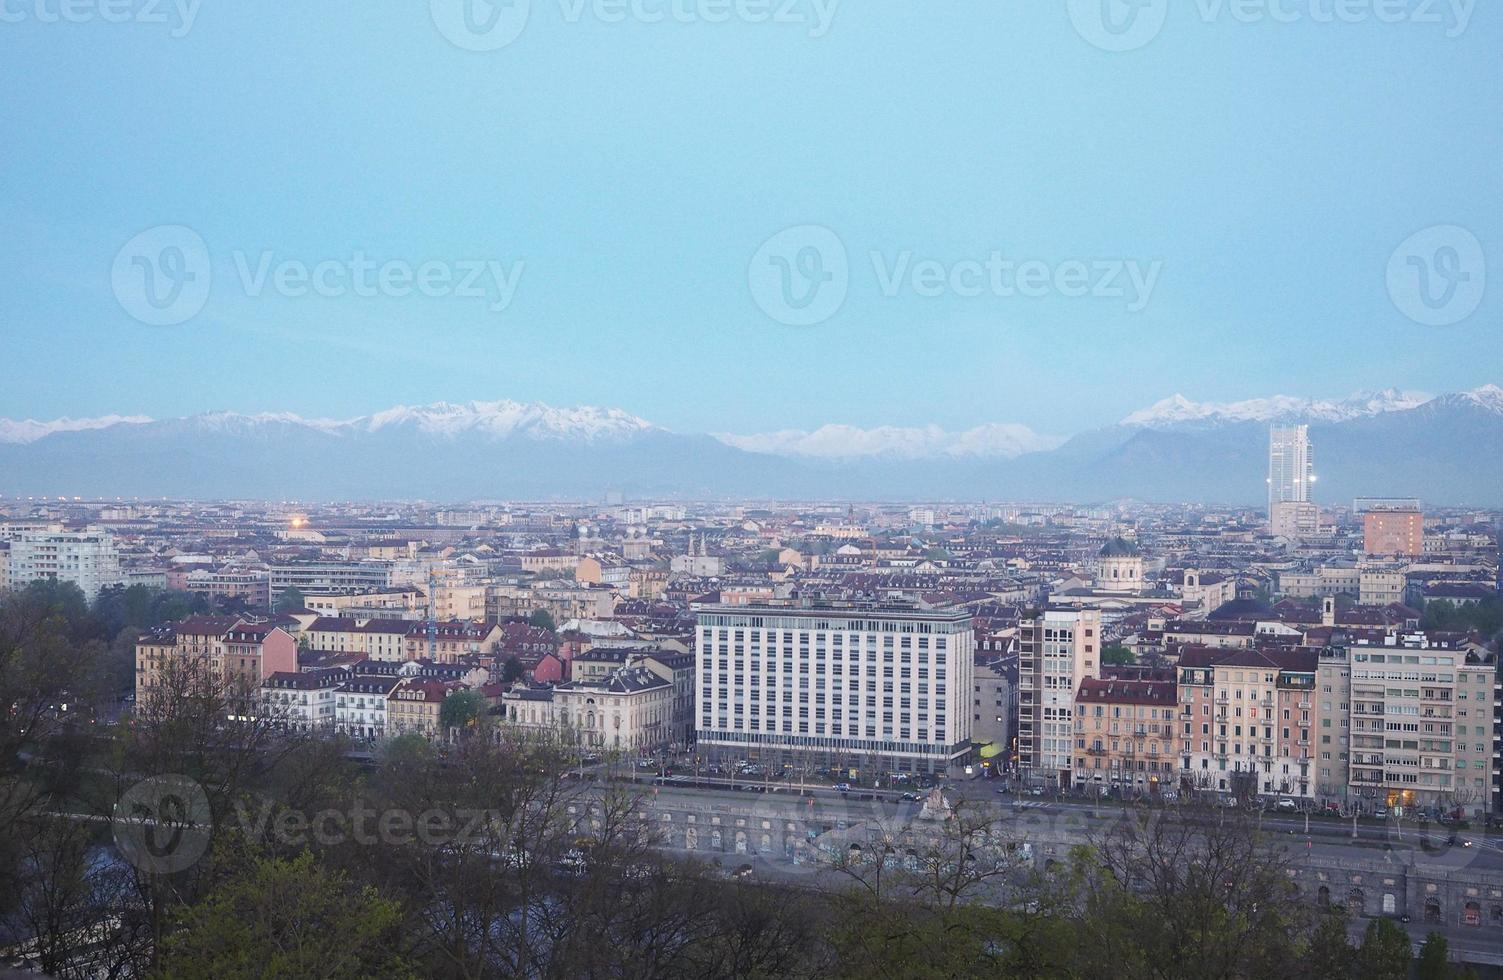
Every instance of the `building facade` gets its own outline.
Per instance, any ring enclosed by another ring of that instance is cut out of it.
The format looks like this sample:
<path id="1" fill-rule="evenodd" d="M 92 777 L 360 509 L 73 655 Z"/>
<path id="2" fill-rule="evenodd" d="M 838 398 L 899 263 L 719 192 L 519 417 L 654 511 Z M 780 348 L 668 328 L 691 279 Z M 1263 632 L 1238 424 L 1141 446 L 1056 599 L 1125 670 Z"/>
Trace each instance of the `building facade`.
<path id="1" fill-rule="evenodd" d="M 75 584 L 91 603 L 102 589 L 122 584 L 123 578 L 113 537 L 109 532 L 95 530 L 67 531 L 60 527 L 22 531 L 10 541 L 8 580 L 12 587 L 20 588 L 36 581 L 58 581 Z"/>
<path id="2" fill-rule="evenodd" d="M 1020 623 L 1018 678 L 1018 767 L 1025 780 L 1061 786 L 1070 786 L 1075 753 L 1075 694 L 1084 680 L 1100 677 L 1101 613 L 1097 608 L 1050 608 Z"/>
<path id="3" fill-rule="evenodd" d="M 944 772 L 964 758 L 970 750 L 974 644 L 970 612 L 963 608 L 928 609 L 905 603 L 830 602 L 801 604 L 707 605 L 700 610 L 697 627 L 697 746 L 712 759 L 757 759 L 772 763 L 821 764 L 870 772 Z"/>

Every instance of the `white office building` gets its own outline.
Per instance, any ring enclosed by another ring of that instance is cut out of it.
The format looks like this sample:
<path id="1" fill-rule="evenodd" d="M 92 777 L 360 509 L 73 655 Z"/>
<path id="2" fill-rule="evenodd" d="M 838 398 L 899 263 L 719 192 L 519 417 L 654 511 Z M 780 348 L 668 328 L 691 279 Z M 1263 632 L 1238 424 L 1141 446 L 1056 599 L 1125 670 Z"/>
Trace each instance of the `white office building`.
<path id="1" fill-rule="evenodd" d="M 712 761 L 752 759 L 776 765 L 848 767 L 864 775 L 886 772 L 944 772 L 970 750 L 972 719 L 968 697 L 973 685 L 974 641 L 970 612 L 963 608 L 926 609 L 907 603 L 806 602 L 796 604 L 710 605 L 699 611 L 697 635 L 696 726 L 698 749 Z"/>

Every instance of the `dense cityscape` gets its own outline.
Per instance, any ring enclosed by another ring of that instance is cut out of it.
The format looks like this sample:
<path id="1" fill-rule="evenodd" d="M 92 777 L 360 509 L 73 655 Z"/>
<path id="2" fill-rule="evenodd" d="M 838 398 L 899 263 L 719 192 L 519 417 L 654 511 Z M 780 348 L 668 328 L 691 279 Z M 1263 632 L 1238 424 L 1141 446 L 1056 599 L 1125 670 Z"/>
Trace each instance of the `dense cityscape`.
<path id="1" fill-rule="evenodd" d="M 5 130 L 0 168 L 0 980 L 993 980 L 1503 980 L 1503 251 L 1503 7 L 1470 0 L 448 0 L 356 5 L 295 0 L 0 0 Z"/>
<path id="2" fill-rule="evenodd" d="M 559 795 L 545 810 L 555 837 L 529 851 L 518 803 L 480 850 L 497 873 L 536 866 L 569 880 L 608 866 L 634 881 L 676 866 L 751 888 L 844 893 L 876 868 L 892 870 L 885 901 L 923 903 L 925 875 L 961 874 L 951 898 L 1005 909 L 1040 888 L 1059 901 L 1079 849 L 1183 826 L 1223 847 L 1228 826 L 1278 865 L 1283 903 L 1339 919 L 1359 960 L 1383 941 L 1374 924 L 1395 924 L 1418 944 L 1433 932 L 1473 964 L 1503 963 L 1503 751 L 1499 513 L 1391 498 L 1321 501 L 1308 425 L 1269 426 L 1267 506 L 745 502 L 477 502 L 460 505 L 30 498 L 0 501 L 0 588 L 7 589 L 7 648 L 18 676 L 41 632 L 90 646 L 70 678 L 37 663 L 27 722 L 11 734 L 26 765 L 48 773 L 11 819 L 80 822 L 106 858 L 52 912 L 67 934 L 18 943 L 67 976 L 129 973 L 173 950 L 174 932 L 129 935 L 119 904 L 100 910 L 96 878 L 127 870 L 152 880 L 196 875 L 213 861 L 262 860 L 254 874 L 291 875 L 311 854 L 337 868 L 351 828 L 308 846 L 309 816 L 281 772 L 328 766 L 376 787 L 408 767 L 501 767 L 468 778 L 496 778 L 525 758 Z M 475 847 L 454 818 L 426 861 L 459 860 L 447 848 Z M 239 810 L 253 797 L 280 815 L 255 838 Z M 1059 955 L 1004 942 L 997 963 Z M 967 879 L 948 848 L 987 853 Z M 482 948 L 471 953 L 482 972 L 506 966 Z M 220 770 L 231 761 L 258 776 L 240 784 Z M 410 948 L 403 968 L 438 969 Z"/>

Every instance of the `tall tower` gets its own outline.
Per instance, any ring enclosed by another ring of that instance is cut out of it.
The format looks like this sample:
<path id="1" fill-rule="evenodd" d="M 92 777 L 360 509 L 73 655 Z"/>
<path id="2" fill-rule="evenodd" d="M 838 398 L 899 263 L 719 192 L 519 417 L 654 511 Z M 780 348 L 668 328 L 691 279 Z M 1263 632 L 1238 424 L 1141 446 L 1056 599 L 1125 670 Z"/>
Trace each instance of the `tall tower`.
<path id="1" fill-rule="evenodd" d="M 1270 431 L 1268 483 L 1269 518 L 1273 517 L 1276 504 L 1289 502 L 1304 503 L 1310 501 L 1310 484 L 1314 481 L 1312 448 L 1309 441 L 1307 425 L 1272 425 Z"/>

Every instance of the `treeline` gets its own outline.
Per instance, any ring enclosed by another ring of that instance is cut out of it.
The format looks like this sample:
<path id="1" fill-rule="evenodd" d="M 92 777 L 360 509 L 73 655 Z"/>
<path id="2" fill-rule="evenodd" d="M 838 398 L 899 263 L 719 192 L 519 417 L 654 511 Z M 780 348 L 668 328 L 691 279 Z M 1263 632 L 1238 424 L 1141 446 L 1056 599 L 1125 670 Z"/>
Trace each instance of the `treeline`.
<path id="1" fill-rule="evenodd" d="M 104 730 L 55 709 L 60 695 L 99 689 L 102 644 L 74 644 L 65 614 L 23 594 L 0 601 L 0 696 L 5 697 L 0 795 L 0 941 L 58 977 L 831 977 L 1396 978 L 1407 976 L 1413 965 L 1407 941 L 1390 921 L 1375 921 L 1361 943 L 1349 943 L 1345 916 L 1316 908 L 1293 892 L 1284 853 L 1264 845 L 1251 825 L 1193 826 L 1145 813 L 1045 867 L 1023 860 L 990 810 L 960 808 L 937 824 L 880 826 L 821 873 L 773 880 L 728 876 L 711 858 L 664 856 L 649 803 L 636 790 L 568 778 L 568 746 L 474 726 L 453 746 L 396 738 L 371 763 L 353 761 L 339 740 L 289 738 L 270 717 L 242 710 L 253 692 L 223 685 L 194 663 L 169 667 L 124 723 Z M 1432 951 L 1429 963 L 1448 977 L 1453 969 Z"/>
<path id="2" fill-rule="evenodd" d="M 42 580 L 0 595 L 1 600 L 18 613 L 54 619 L 67 641 L 75 645 L 98 644 L 103 647 L 105 675 L 100 678 L 118 693 L 126 693 L 133 688 L 134 642 L 141 631 L 194 614 L 237 616 L 251 612 L 243 601 L 232 597 L 212 602 L 202 594 L 135 585 L 103 589 L 91 604 L 74 583 Z"/>
<path id="3" fill-rule="evenodd" d="M 1498 638 L 1503 632 L 1503 598 L 1492 596 L 1481 600 L 1457 604 L 1447 600 L 1434 600 L 1425 603 L 1420 627 L 1426 630 L 1447 631 L 1475 631 L 1487 639 Z"/>

